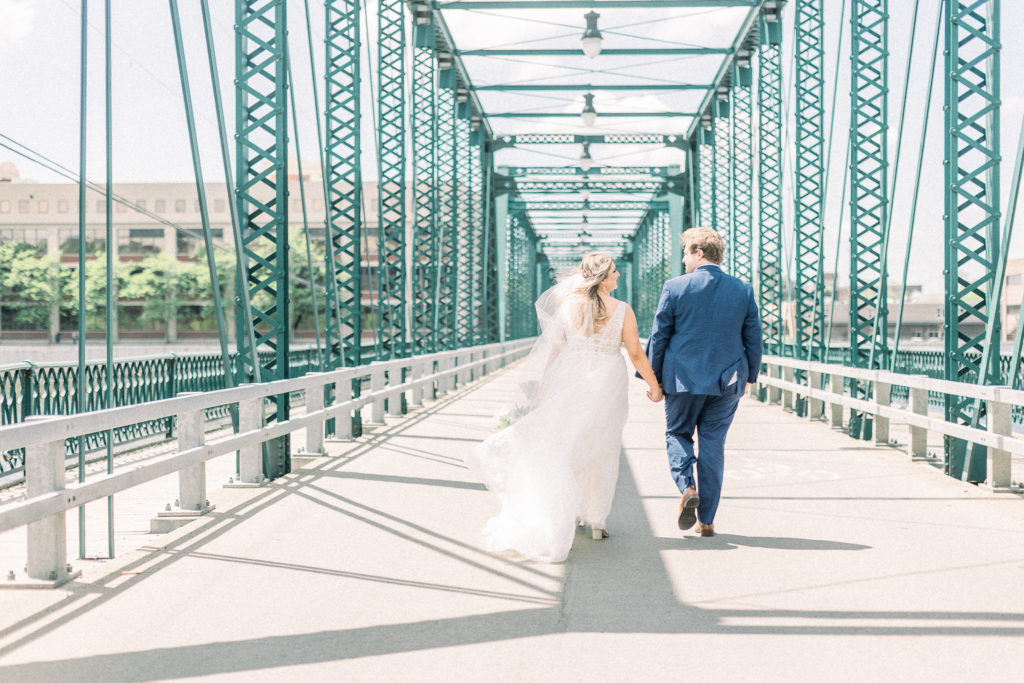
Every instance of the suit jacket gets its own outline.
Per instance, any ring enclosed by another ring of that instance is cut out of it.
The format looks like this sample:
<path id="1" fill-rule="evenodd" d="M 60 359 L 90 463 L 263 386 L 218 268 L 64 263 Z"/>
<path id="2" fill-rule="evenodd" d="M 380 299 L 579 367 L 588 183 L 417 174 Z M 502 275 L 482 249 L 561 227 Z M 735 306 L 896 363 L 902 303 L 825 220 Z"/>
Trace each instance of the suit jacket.
<path id="1" fill-rule="evenodd" d="M 716 265 L 703 265 L 693 272 L 668 280 L 663 287 L 646 350 L 655 374 L 667 394 L 684 393 L 710 395 L 741 393 L 746 383 L 755 381 L 759 372 L 762 355 L 762 329 L 751 285 L 725 273 Z"/>

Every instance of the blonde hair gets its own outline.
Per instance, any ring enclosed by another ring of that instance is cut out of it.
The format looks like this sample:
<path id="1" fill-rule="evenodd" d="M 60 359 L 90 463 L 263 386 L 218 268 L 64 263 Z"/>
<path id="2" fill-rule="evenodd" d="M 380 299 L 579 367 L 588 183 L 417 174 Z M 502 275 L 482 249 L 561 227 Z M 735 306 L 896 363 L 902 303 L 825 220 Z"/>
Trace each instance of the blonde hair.
<path id="1" fill-rule="evenodd" d="M 583 278 L 583 282 L 573 291 L 572 320 L 575 327 L 583 329 L 584 333 L 588 335 L 593 334 L 598 324 L 604 322 L 608 316 L 605 306 L 598 293 L 599 286 L 610 274 L 614 266 L 614 261 L 610 254 L 602 252 L 590 252 L 583 257 L 576 273 Z"/>

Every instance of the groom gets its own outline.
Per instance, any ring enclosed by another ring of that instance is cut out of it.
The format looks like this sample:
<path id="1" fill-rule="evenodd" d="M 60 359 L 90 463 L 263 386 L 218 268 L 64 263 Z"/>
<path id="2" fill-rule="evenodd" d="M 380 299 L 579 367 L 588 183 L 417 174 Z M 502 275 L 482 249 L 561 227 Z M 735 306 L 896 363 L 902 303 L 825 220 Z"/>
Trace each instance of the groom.
<path id="1" fill-rule="evenodd" d="M 723 272 L 720 266 L 725 247 L 722 237 L 711 228 L 697 227 L 682 233 L 684 274 L 665 282 L 646 349 L 653 370 L 665 393 L 666 439 L 671 473 L 682 495 L 677 525 L 684 531 L 697 523 L 700 536 L 714 536 L 713 523 L 722 488 L 726 434 L 747 383 L 756 381 L 762 357 L 762 330 L 751 285 Z M 699 455 L 694 452 L 695 434 L 699 445 Z"/>

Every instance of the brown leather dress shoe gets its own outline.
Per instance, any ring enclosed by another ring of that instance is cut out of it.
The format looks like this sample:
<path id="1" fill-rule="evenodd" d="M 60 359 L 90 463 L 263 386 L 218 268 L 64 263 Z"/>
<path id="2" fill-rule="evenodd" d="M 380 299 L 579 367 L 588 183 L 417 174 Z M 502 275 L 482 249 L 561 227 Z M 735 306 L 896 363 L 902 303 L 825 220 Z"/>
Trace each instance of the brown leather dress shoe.
<path id="1" fill-rule="evenodd" d="M 714 528 L 713 524 L 706 524 L 697 522 L 695 530 L 701 537 L 710 537 L 714 536 Z"/>
<path id="2" fill-rule="evenodd" d="M 696 490 L 692 487 L 688 487 L 684 492 L 680 504 L 678 518 L 678 526 L 680 530 L 685 530 L 690 528 L 697 522 L 696 511 L 699 504 L 699 497 Z"/>

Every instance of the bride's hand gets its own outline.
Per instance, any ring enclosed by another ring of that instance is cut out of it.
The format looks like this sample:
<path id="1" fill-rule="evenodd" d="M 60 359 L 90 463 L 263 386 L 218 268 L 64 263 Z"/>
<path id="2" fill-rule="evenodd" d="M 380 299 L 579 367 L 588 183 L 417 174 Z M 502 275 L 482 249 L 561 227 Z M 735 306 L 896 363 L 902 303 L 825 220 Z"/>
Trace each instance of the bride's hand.
<path id="1" fill-rule="evenodd" d="M 659 386 L 650 388 L 647 392 L 647 396 L 651 401 L 656 403 L 661 401 L 664 397 L 663 389 Z"/>

